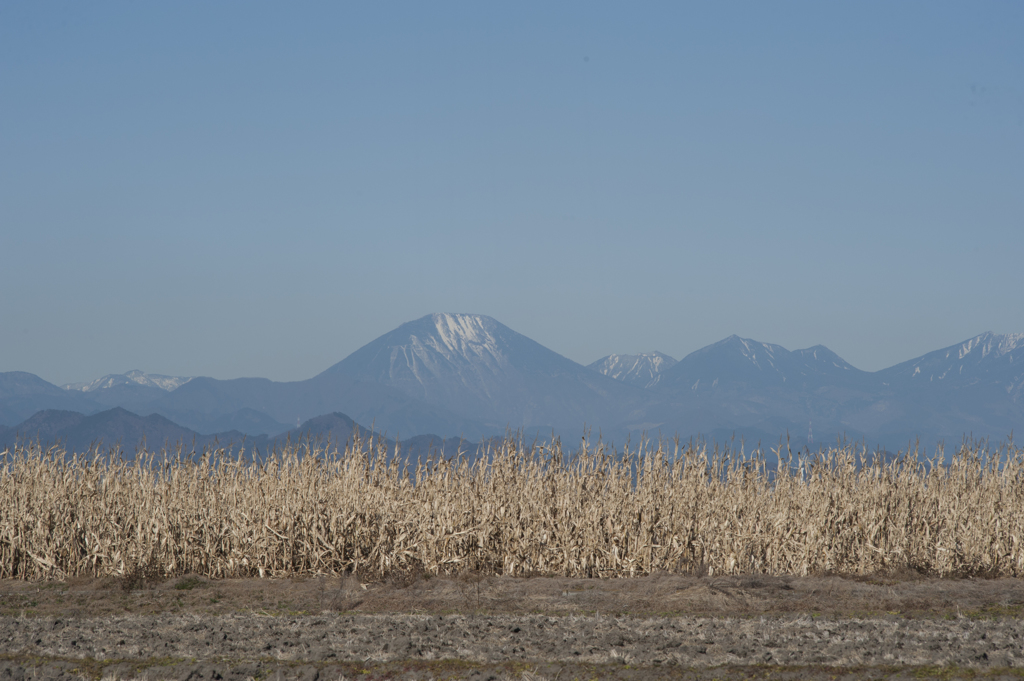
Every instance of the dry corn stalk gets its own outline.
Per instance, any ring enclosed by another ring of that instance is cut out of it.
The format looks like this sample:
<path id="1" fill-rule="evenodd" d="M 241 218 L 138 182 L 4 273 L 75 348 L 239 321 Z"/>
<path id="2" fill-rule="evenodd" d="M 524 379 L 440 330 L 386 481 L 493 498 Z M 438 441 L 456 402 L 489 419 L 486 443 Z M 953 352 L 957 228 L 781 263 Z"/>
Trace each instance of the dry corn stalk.
<path id="1" fill-rule="evenodd" d="M 289 447 L 256 464 L 212 450 L 195 460 L 178 453 L 143 452 L 131 461 L 97 451 L 69 456 L 63 450 L 21 446 L 3 454 L 0 472 L 0 577 L 29 579 L 126 574 L 140 570 L 168 575 L 190 573 L 213 577 L 359 573 L 377 574 L 414 569 L 442 575 L 472 570 L 501 575 L 547 574 L 580 577 L 635 576 L 659 571 L 722 574 L 870 573 L 904 568 L 934 575 L 1022 576 L 1024 566 L 1024 451 L 1011 445 L 997 452 L 964 445 L 946 466 L 909 457 L 883 463 L 848 445 L 798 457 L 780 447 L 774 467 L 760 451 L 748 456 L 699 444 L 634 448 L 618 454 L 597 443 L 568 455 L 558 442 L 529 446 L 511 436 L 475 457 L 436 458 L 405 466 L 377 440 L 356 438 L 340 452 L 308 443 Z"/>

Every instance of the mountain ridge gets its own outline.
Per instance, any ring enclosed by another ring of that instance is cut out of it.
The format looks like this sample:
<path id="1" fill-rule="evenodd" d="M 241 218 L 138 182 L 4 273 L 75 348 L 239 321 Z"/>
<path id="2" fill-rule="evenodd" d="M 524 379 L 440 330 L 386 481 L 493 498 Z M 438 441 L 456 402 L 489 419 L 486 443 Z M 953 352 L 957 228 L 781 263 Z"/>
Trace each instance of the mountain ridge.
<path id="1" fill-rule="evenodd" d="M 635 355 L 621 354 L 611 354 L 586 366 L 588 368 L 614 379 L 622 381 L 635 386 L 647 389 L 653 387 L 659 383 L 665 371 L 669 369 L 676 364 L 677 360 L 663 353 L 655 351 L 650 353 L 640 353 Z"/>
<path id="2" fill-rule="evenodd" d="M 296 445 L 309 441 L 327 448 L 342 451 L 356 434 L 383 447 L 388 460 L 397 455 L 407 462 L 414 462 L 430 455 L 453 455 L 460 452 L 474 458 L 478 449 L 477 444 L 458 438 L 445 438 L 431 434 L 423 434 L 401 441 L 389 438 L 361 425 L 346 415 L 338 412 L 320 415 L 274 437 L 263 436 L 251 437 L 235 430 L 207 435 L 203 435 L 172 422 L 156 413 L 144 417 L 117 407 L 91 415 L 61 410 L 42 410 L 15 427 L 0 427 L 0 452 L 19 446 L 39 446 L 45 450 L 54 447 L 63 448 L 65 454 L 118 452 L 130 460 L 142 449 L 152 452 L 182 452 L 187 456 L 198 455 L 209 449 L 222 449 L 232 455 L 242 454 L 250 459 L 255 456 L 265 457 L 288 443 Z"/>
<path id="3" fill-rule="evenodd" d="M 61 387 L 65 390 L 75 390 L 83 392 L 93 392 L 98 390 L 109 389 L 116 386 L 131 384 L 156 388 L 166 391 L 171 391 L 188 382 L 193 377 L 178 377 L 155 374 L 147 374 L 139 370 L 132 370 L 122 374 L 109 374 L 90 382 L 66 384 Z"/>
<path id="4" fill-rule="evenodd" d="M 609 356 L 585 368 L 484 315 L 437 313 L 412 320 L 379 337 L 310 379 L 283 383 L 258 378 L 223 380 L 196 376 L 170 391 L 123 377 L 90 391 L 65 391 L 25 371 L 0 374 L 0 425 L 19 423 L 41 409 L 64 409 L 90 415 L 118 405 L 135 413 L 154 413 L 204 436 L 233 430 L 273 438 L 323 414 L 342 413 L 398 438 L 431 433 L 474 440 L 504 433 L 508 428 L 542 436 L 559 434 L 575 436 L 587 428 L 618 441 L 644 432 L 683 436 L 732 433 L 741 437 L 791 433 L 799 446 L 814 443 L 812 432 L 825 439 L 842 436 L 888 447 L 904 446 L 918 436 L 931 444 L 940 439 L 956 442 L 967 434 L 1001 439 L 1024 426 L 1024 334 L 983 334 L 875 372 L 861 371 L 822 344 L 797 350 L 733 335 L 691 353 L 677 362 L 659 352 Z"/>

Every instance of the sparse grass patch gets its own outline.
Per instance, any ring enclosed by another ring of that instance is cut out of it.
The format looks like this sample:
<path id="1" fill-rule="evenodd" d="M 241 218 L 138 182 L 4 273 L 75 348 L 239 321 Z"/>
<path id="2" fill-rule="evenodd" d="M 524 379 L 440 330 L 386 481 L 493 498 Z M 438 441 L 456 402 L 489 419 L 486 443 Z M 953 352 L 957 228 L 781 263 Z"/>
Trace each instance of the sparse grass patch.
<path id="1" fill-rule="evenodd" d="M 194 575 L 190 575 L 182 578 L 173 585 L 176 590 L 191 590 L 195 588 L 205 586 L 206 582 L 202 579 Z"/>
<path id="2" fill-rule="evenodd" d="M 126 569 L 120 578 L 121 587 L 123 591 L 128 592 L 143 589 L 163 581 L 163 572 L 159 566 L 151 563 L 136 563 L 129 568 Z"/>

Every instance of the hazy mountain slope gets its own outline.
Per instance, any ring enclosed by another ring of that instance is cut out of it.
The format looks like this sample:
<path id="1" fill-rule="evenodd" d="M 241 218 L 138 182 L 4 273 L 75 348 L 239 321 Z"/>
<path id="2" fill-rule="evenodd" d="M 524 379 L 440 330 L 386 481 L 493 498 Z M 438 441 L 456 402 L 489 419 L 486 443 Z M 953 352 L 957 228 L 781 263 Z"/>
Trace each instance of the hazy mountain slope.
<path id="1" fill-rule="evenodd" d="M 513 428 L 554 428 L 569 433 L 582 432 L 583 424 L 614 423 L 624 420 L 647 399 L 642 391 L 587 369 L 486 316 L 463 314 L 433 314 L 407 323 L 369 343 L 319 375 L 318 379 L 345 377 L 394 388 L 409 396 L 483 422 L 495 433 L 509 426 Z"/>
<path id="2" fill-rule="evenodd" d="M 875 375 L 884 388 L 879 403 L 866 413 L 851 414 L 850 420 L 867 419 L 880 412 L 890 417 L 881 427 L 906 433 L 924 429 L 946 438 L 950 445 L 958 444 L 964 434 L 1003 440 L 1013 431 L 1020 432 L 1024 424 L 1024 334 L 999 335 L 988 332 L 958 344 L 938 350 L 878 372 Z"/>
<path id="3" fill-rule="evenodd" d="M 375 434 L 343 413 L 326 414 L 308 420 L 297 427 L 272 438 L 265 436 L 250 437 L 234 431 L 203 435 L 174 423 L 158 415 L 143 417 L 118 408 L 87 416 L 77 412 L 54 410 L 41 411 L 14 427 L 0 427 L 0 451 L 21 444 L 39 443 L 45 448 L 56 445 L 62 446 L 68 454 L 93 452 L 96 445 L 102 454 L 117 446 L 129 460 L 144 443 L 150 451 L 160 452 L 166 450 L 173 454 L 179 443 L 186 454 L 194 451 L 201 453 L 205 447 L 225 448 L 234 455 L 243 450 L 247 459 L 257 456 L 263 458 L 289 444 L 303 448 L 307 442 L 343 452 L 357 431 L 365 441 L 372 439 L 385 447 L 387 460 L 391 460 L 397 451 L 402 461 L 414 463 L 429 456 L 452 456 L 461 450 L 472 460 L 479 446 L 474 442 L 425 434 L 399 441 Z"/>
<path id="4" fill-rule="evenodd" d="M 1015 402 L 1024 401 L 1024 334 L 1007 334 L 1003 335 L 986 332 L 964 342 L 928 353 L 922 356 L 877 372 L 880 381 L 897 391 L 911 392 L 941 390 L 955 390 L 974 387 L 999 390 Z"/>
<path id="5" fill-rule="evenodd" d="M 382 436 L 359 424 L 344 414 L 335 412 L 311 419 L 298 427 L 271 440 L 270 445 L 279 447 L 285 443 L 300 444 L 307 441 L 314 442 L 341 451 L 350 443 L 357 432 L 364 443 L 371 441 L 382 444 L 386 449 L 385 460 L 390 461 L 397 452 L 401 461 L 413 464 L 426 458 L 443 456 L 449 458 L 461 454 L 472 462 L 478 454 L 480 446 L 477 442 L 460 438 L 444 438 L 431 434 L 418 435 L 397 442 L 393 439 Z"/>
<path id="6" fill-rule="evenodd" d="M 735 335 L 689 354 L 663 373 L 660 387 L 665 390 L 704 393 L 715 390 L 719 385 L 762 389 L 771 387 L 813 391 L 823 387 L 870 388 L 871 382 L 870 375 L 853 367 L 823 346 L 790 352 L 781 346 L 742 338 Z"/>
<path id="7" fill-rule="evenodd" d="M 84 393 L 90 399 L 103 407 L 122 407 L 129 410 L 139 412 L 144 411 L 147 405 L 167 394 L 167 391 L 157 387 L 142 385 L 134 383 L 120 383 L 89 392 L 79 391 Z"/>
<path id="8" fill-rule="evenodd" d="M 872 389 L 877 382 L 874 375 L 856 368 L 847 362 L 838 355 L 823 345 L 817 345 L 810 348 L 792 351 L 790 355 L 800 375 L 819 387 L 844 387 L 854 389 Z"/>
<path id="9" fill-rule="evenodd" d="M 2 402 L 0 402 L 0 429 L 7 428 L 7 424 L 14 424 L 19 423 L 22 419 L 21 415 L 8 407 Z"/>
<path id="10" fill-rule="evenodd" d="M 600 359 L 586 367 L 611 378 L 642 388 L 651 388 L 658 384 L 664 372 L 676 364 L 678 360 L 659 352 L 631 355 L 613 354 Z"/>
<path id="11" fill-rule="evenodd" d="M 324 446 L 335 447 L 343 451 L 347 443 L 351 442 L 353 434 L 358 430 L 364 436 L 368 438 L 371 434 L 369 429 L 363 428 L 351 418 L 341 412 L 335 412 L 310 419 L 295 428 L 282 433 L 271 439 L 271 444 L 280 446 L 287 442 L 298 443 L 308 440 L 320 443 Z M 392 446 L 394 441 L 389 441 Z"/>
<path id="12" fill-rule="evenodd" d="M 275 383 L 267 379 L 253 378 L 222 380 L 205 377 L 198 377 L 154 401 L 150 406 L 153 411 L 194 430 L 204 428 L 212 421 L 247 408 L 267 414 L 266 406 L 276 404 L 273 394 Z"/>
<path id="13" fill-rule="evenodd" d="M 160 450 L 167 446 L 173 449 L 180 442 L 188 452 L 194 446 L 198 449 L 215 443 L 239 445 L 246 437 L 238 432 L 221 433 L 215 436 L 203 436 L 155 414 L 143 417 L 119 408 L 109 410 L 89 415 L 69 411 L 47 410 L 39 412 L 14 428 L 8 428 L 0 443 L 0 448 L 11 447 L 16 443 L 40 442 L 44 447 L 60 443 L 68 453 L 84 453 L 99 445 L 102 452 L 118 446 L 127 455 L 131 456 L 144 441 L 150 450 Z"/>
<path id="14" fill-rule="evenodd" d="M 442 433 L 448 435 L 462 435 L 476 439 L 487 433 L 486 427 L 470 415 L 462 414 L 447 406 L 434 404 L 412 397 L 390 386 L 340 375 L 321 374 L 300 383 L 298 390 L 309 398 L 308 413 L 322 414 L 337 411 L 347 414 L 365 426 L 393 437 L 405 437 L 419 434 Z"/>
<path id="15" fill-rule="evenodd" d="M 447 459 L 460 456 L 471 462 L 475 461 L 481 450 L 478 442 L 457 437 L 445 438 L 430 434 L 422 434 L 403 440 L 400 444 L 400 452 L 404 459 L 414 461 L 423 459 L 429 456 L 437 457 L 442 456 Z"/>
<path id="16" fill-rule="evenodd" d="M 787 432 L 799 442 L 806 442 L 809 429 L 816 433 L 819 441 L 832 442 L 839 434 L 874 445 L 904 449 L 919 438 L 929 450 L 940 440 L 953 447 L 966 435 L 991 437 L 998 441 L 1024 426 L 1024 402 L 1021 398 L 1024 373 L 1024 336 L 983 335 L 875 373 L 858 370 L 823 346 L 789 352 L 782 347 L 733 336 L 690 354 L 665 372 L 657 388 L 668 400 L 648 411 L 648 419 L 676 432 Z"/>
<path id="17" fill-rule="evenodd" d="M 343 376 L 320 375 L 311 379 L 295 382 L 277 382 L 255 378 L 220 380 L 205 377 L 195 378 L 174 391 L 150 404 L 149 408 L 193 429 L 205 429 L 221 418 L 249 409 L 257 411 L 282 424 L 297 424 L 314 417 L 335 412 L 346 413 L 380 431 L 394 435 L 438 432 L 449 433 L 464 433 L 472 438 L 482 435 L 482 426 L 469 419 L 439 407 L 423 403 L 387 386 Z"/>
<path id="18" fill-rule="evenodd" d="M 57 410 L 44 410 L 37 413 L 15 426 L 8 428 L 0 440 L 0 448 L 10 446 L 19 441 L 24 443 L 33 442 L 39 442 L 45 446 L 55 444 L 62 439 L 62 433 L 68 432 L 81 424 L 88 417 L 80 412 Z"/>
<path id="19" fill-rule="evenodd" d="M 146 412 L 146 405 L 189 381 L 192 377 L 178 377 L 155 374 L 147 374 L 139 370 L 133 370 L 122 374 L 110 374 L 87 383 L 68 384 L 61 387 L 66 391 L 84 393 L 97 404 L 108 407 L 119 406 L 137 413 Z"/>
<path id="20" fill-rule="evenodd" d="M 742 436 L 762 439 L 765 434 L 775 433 L 776 438 L 789 434 L 797 446 L 807 445 L 812 429 L 829 442 L 842 432 L 856 440 L 867 434 L 845 420 L 845 411 L 850 407 L 862 409 L 876 397 L 871 375 L 853 367 L 822 345 L 792 352 L 778 345 L 731 336 L 688 355 L 664 372 L 656 389 L 666 400 L 649 411 L 649 420 L 661 423 L 661 429 L 682 434 L 735 432 Z"/>
<path id="21" fill-rule="evenodd" d="M 68 392 L 30 373 L 24 372 L 2 372 L 0 378 L 0 423 L 8 426 L 18 424 L 42 409 L 56 409 L 78 411 L 90 413 L 102 408 L 85 394 Z"/>
<path id="22" fill-rule="evenodd" d="M 187 447 L 194 442 L 197 447 L 212 442 L 213 438 L 207 438 L 180 426 L 157 414 L 142 417 L 120 408 L 115 408 L 86 417 L 75 429 L 74 435 L 66 440 L 67 447 L 81 452 L 93 442 L 102 442 L 107 448 L 118 444 L 126 450 L 132 450 L 144 441 L 151 448 L 160 448 L 181 443 Z M 230 441 L 239 442 L 243 437 L 241 433 L 229 433 L 224 435 L 225 444 Z"/>
<path id="23" fill-rule="evenodd" d="M 236 431 L 252 435 L 261 435 L 274 436 L 289 430 L 290 426 L 274 419 L 265 413 L 249 408 L 243 408 L 234 412 L 209 419 L 195 426 L 195 430 L 200 433 L 211 434 L 232 431 Z"/>

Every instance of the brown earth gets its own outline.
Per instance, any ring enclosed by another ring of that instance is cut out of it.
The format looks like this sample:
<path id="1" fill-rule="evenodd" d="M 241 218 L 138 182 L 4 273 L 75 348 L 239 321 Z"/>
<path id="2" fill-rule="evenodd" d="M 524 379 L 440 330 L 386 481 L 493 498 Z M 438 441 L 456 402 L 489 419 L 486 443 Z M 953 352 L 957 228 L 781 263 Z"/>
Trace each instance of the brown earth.
<path id="1" fill-rule="evenodd" d="M 316 577 L 284 579 L 235 579 L 213 580 L 192 576 L 156 580 L 138 574 L 132 578 L 73 579 L 63 582 L 32 582 L 0 580 L 0 617 L 94 617 L 108 615 L 178 613 L 213 615 L 237 613 L 320 614 L 326 611 L 368 614 L 411 613 L 438 614 L 510 614 L 738 617 L 781 616 L 797 614 L 824 615 L 841 618 L 897 615 L 904 618 L 1020 618 L 1024 613 L 1024 579 L 951 579 L 923 578 L 913 573 L 866 577 L 704 577 L 669 575 L 603 580 L 547 577 L 519 578 L 467 575 L 455 578 L 433 578 L 420 574 L 394 576 L 383 580 L 360 581 L 355 578 Z"/>
<path id="2" fill-rule="evenodd" d="M 668 575 L 610 580 L 465 576 L 451 579 L 409 574 L 378 581 L 316 577 L 303 579 L 209 580 L 192 576 L 164 580 L 133 577 L 42 582 L 0 581 L 0 679 L 141 678 L 156 680 L 403 678 L 557 679 L 710 678 L 1024 678 L 1024 580 L 944 580 L 904 574 L 869 577 L 703 577 Z"/>

